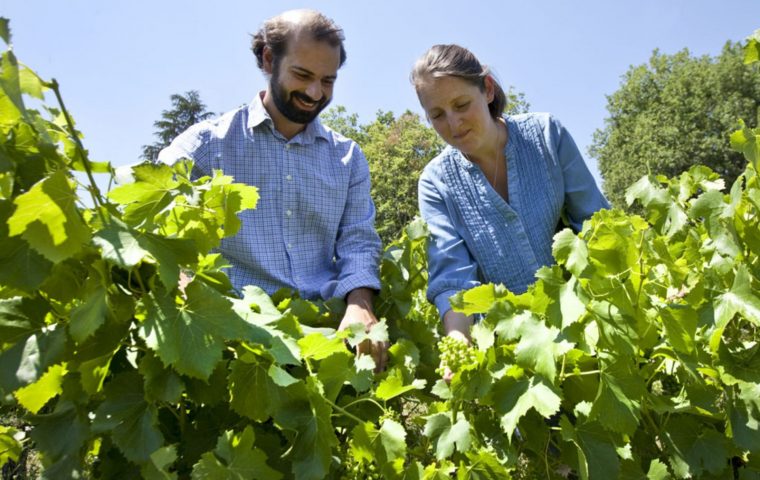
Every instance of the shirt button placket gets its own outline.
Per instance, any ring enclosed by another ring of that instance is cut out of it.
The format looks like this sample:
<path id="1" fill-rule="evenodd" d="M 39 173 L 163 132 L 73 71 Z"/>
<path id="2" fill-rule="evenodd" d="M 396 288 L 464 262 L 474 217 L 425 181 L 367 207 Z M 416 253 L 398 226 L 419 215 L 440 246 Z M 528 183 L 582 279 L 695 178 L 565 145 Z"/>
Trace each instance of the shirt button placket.
<path id="1" fill-rule="evenodd" d="M 291 272 L 293 276 L 293 281 L 295 281 L 295 271 L 293 271 L 293 242 L 295 238 L 294 225 L 288 221 L 292 216 L 292 210 L 294 202 L 294 190 L 292 182 L 292 173 L 286 173 L 285 178 L 286 181 L 283 190 L 283 206 L 285 219 L 284 230 L 285 247 L 289 255 L 291 264 Z M 292 171 L 292 162 L 291 150 L 292 144 L 285 144 L 284 148 L 285 150 L 284 154 L 285 159 L 284 166 L 286 172 Z"/>

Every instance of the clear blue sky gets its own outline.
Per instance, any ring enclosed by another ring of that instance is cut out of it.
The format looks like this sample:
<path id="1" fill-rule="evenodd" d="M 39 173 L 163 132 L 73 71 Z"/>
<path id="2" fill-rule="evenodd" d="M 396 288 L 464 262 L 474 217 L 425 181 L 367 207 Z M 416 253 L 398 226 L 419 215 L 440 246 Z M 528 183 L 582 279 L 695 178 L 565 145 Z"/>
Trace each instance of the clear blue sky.
<path id="1" fill-rule="evenodd" d="M 727 40 L 740 41 L 760 26 L 759 0 L 516 1 L 442 0 L 329 1 L 303 2 L 224 1 L 208 2 L 165 0 L 0 0 L 0 15 L 10 18 L 16 56 L 46 78 L 55 77 L 62 86 L 63 96 L 85 136 L 93 160 L 110 161 L 116 166 L 136 161 L 144 144 L 153 143 L 153 123 L 169 105 L 169 95 L 195 89 L 212 112 L 224 112 L 248 101 L 266 85 L 249 49 L 250 34 L 258 29 L 263 20 L 289 8 L 316 8 L 336 20 L 345 30 L 348 61 L 339 74 L 333 103 L 359 114 L 362 122 L 372 121 L 377 110 L 422 112 L 407 77 L 414 60 L 434 43 L 458 43 L 472 49 L 480 59 L 494 69 L 502 83 L 524 92 L 534 111 L 551 111 L 567 126 L 584 153 L 607 114 L 605 96 L 615 91 L 629 66 L 645 63 L 655 48 L 670 54 L 686 47 L 695 55 L 717 55 Z M 595 171 L 594 162 L 585 157 Z"/>

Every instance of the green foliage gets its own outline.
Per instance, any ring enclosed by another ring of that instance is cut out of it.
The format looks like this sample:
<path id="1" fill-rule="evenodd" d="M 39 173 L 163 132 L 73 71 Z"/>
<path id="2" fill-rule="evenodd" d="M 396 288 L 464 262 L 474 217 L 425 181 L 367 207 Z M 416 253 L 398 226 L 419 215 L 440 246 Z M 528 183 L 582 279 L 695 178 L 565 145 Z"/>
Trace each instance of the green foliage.
<path id="1" fill-rule="evenodd" d="M 708 56 L 694 57 L 686 50 L 670 55 L 655 51 L 647 64 L 631 67 L 623 77 L 621 87 L 607 99 L 608 117 L 605 121 L 605 127 L 595 132 L 590 154 L 597 159 L 604 182 L 605 195 L 616 208 L 625 208 L 624 194 L 627 187 L 644 174 L 676 176 L 697 164 L 708 166 L 717 173 L 730 185 L 743 171 L 744 161 L 738 153 L 729 148 L 726 139 L 735 126 L 736 118 L 743 118 L 755 125 L 760 103 L 760 78 L 756 65 L 745 65 L 745 56 L 740 45 L 728 43 L 719 56 L 712 58 Z"/>
<path id="2" fill-rule="evenodd" d="M 324 123 L 344 135 L 357 141 L 368 160 L 372 182 L 371 194 L 376 208 L 376 227 L 384 245 L 388 245 L 418 213 L 417 194 L 417 180 L 422 170 L 429 161 L 443 149 L 444 144 L 432 128 L 425 125 L 417 114 L 408 111 L 397 118 L 390 112 L 379 111 L 374 122 L 364 125 L 358 125 L 358 116 L 348 115 L 343 107 L 336 107 L 327 112 L 323 118 Z"/>
<path id="3" fill-rule="evenodd" d="M 224 273 L 225 261 L 211 250 L 240 227 L 236 212 L 256 206 L 256 188 L 237 184 L 221 173 L 191 181 L 189 161 L 172 167 L 146 164 L 133 169 L 134 182 L 101 196 L 91 179 L 92 168 L 54 83 L 41 81 L 6 51 L 0 75 L 0 170 L 10 181 L 0 204 L 0 225 L 14 251 L 0 258 L 0 273 L 26 265 L 36 273 L 0 276 L 0 392 L 5 403 L 23 414 L 47 478 L 385 478 L 389 479 L 626 478 L 753 478 L 760 474 L 760 295 L 760 178 L 758 174 L 760 130 L 740 126 L 731 142 L 750 162 L 727 194 L 718 174 L 698 166 L 675 178 L 648 176 L 628 189 L 627 200 L 641 204 L 643 217 L 628 215 L 619 210 L 597 212 L 577 237 L 566 230 L 555 237 L 554 252 L 558 265 L 539 270 L 536 283 L 519 297 L 500 286 L 484 285 L 454 296 L 455 309 L 483 318 L 472 330 L 473 343 L 447 384 L 435 370 L 447 356 L 450 341 L 440 341 L 439 316 L 423 295 L 427 282 L 424 224 L 416 219 L 385 249 L 381 265 L 382 286 L 374 310 L 384 321 L 373 331 L 335 332 L 344 306 L 338 301 L 307 302 L 286 291 L 269 296 L 253 285 L 234 296 Z M 392 341 L 387 371 L 375 375 L 371 357 L 354 355 L 346 348 L 366 338 Z M 60 102 L 50 119 L 25 106 L 24 98 L 51 88 Z M 4 461 L 20 458 L 22 450 L 21 426 L 0 427 Z M 86 170 L 94 206 L 83 206 L 74 187 L 73 167 Z M 29 194 L 41 202 L 39 218 L 30 215 Z M 177 284 L 180 270 L 192 280 L 183 289 Z"/>
<path id="4" fill-rule="evenodd" d="M 156 142 L 142 147 L 142 159 L 149 161 L 155 161 L 160 151 L 171 143 L 174 138 L 191 126 L 213 116 L 213 112 L 207 112 L 206 107 L 200 98 L 199 91 L 191 90 L 181 94 L 172 94 L 170 98 L 172 106 L 170 110 L 162 110 L 161 119 L 154 122 Z"/>

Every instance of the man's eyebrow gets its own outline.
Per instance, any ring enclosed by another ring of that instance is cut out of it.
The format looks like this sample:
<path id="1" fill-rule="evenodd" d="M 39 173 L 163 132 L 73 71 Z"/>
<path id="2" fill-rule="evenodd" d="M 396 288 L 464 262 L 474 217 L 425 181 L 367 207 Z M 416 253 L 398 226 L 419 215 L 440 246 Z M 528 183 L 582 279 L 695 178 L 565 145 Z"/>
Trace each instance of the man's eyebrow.
<path id="1" fill-rule="evenodd" d="M 304 75 L 311 76 L 315 76 L 314 72 L 311 71 L 303 67 L 297 66 L 292 66 L 291 69 L 295 71 Z M 334 80 L 337 78 L 337 74 L 335 75 L 329 75 L 322 78 L 324 79 L 330 80 Z"/>

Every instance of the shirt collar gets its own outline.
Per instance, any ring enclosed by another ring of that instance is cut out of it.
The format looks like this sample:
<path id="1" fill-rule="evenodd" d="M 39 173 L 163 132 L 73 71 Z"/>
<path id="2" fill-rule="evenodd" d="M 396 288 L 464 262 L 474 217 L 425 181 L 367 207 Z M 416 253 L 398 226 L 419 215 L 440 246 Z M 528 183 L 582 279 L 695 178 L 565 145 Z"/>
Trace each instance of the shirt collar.
<path id="1" fill-rule="evenodd" d="M 276 132 L 273 121 L 263 104 L 264 91 L 258 93 L 248 106 L 248 120 L 247 125 L 248 129 L 252 130 L 264 123 L 274 132 Z M 308 124 L 304 130 L 291 139 L 301 144 L 313 144 L 318 136 L 329 141 L 329 136 L 328 132 L 317 117 L 317 118 Z"/>

